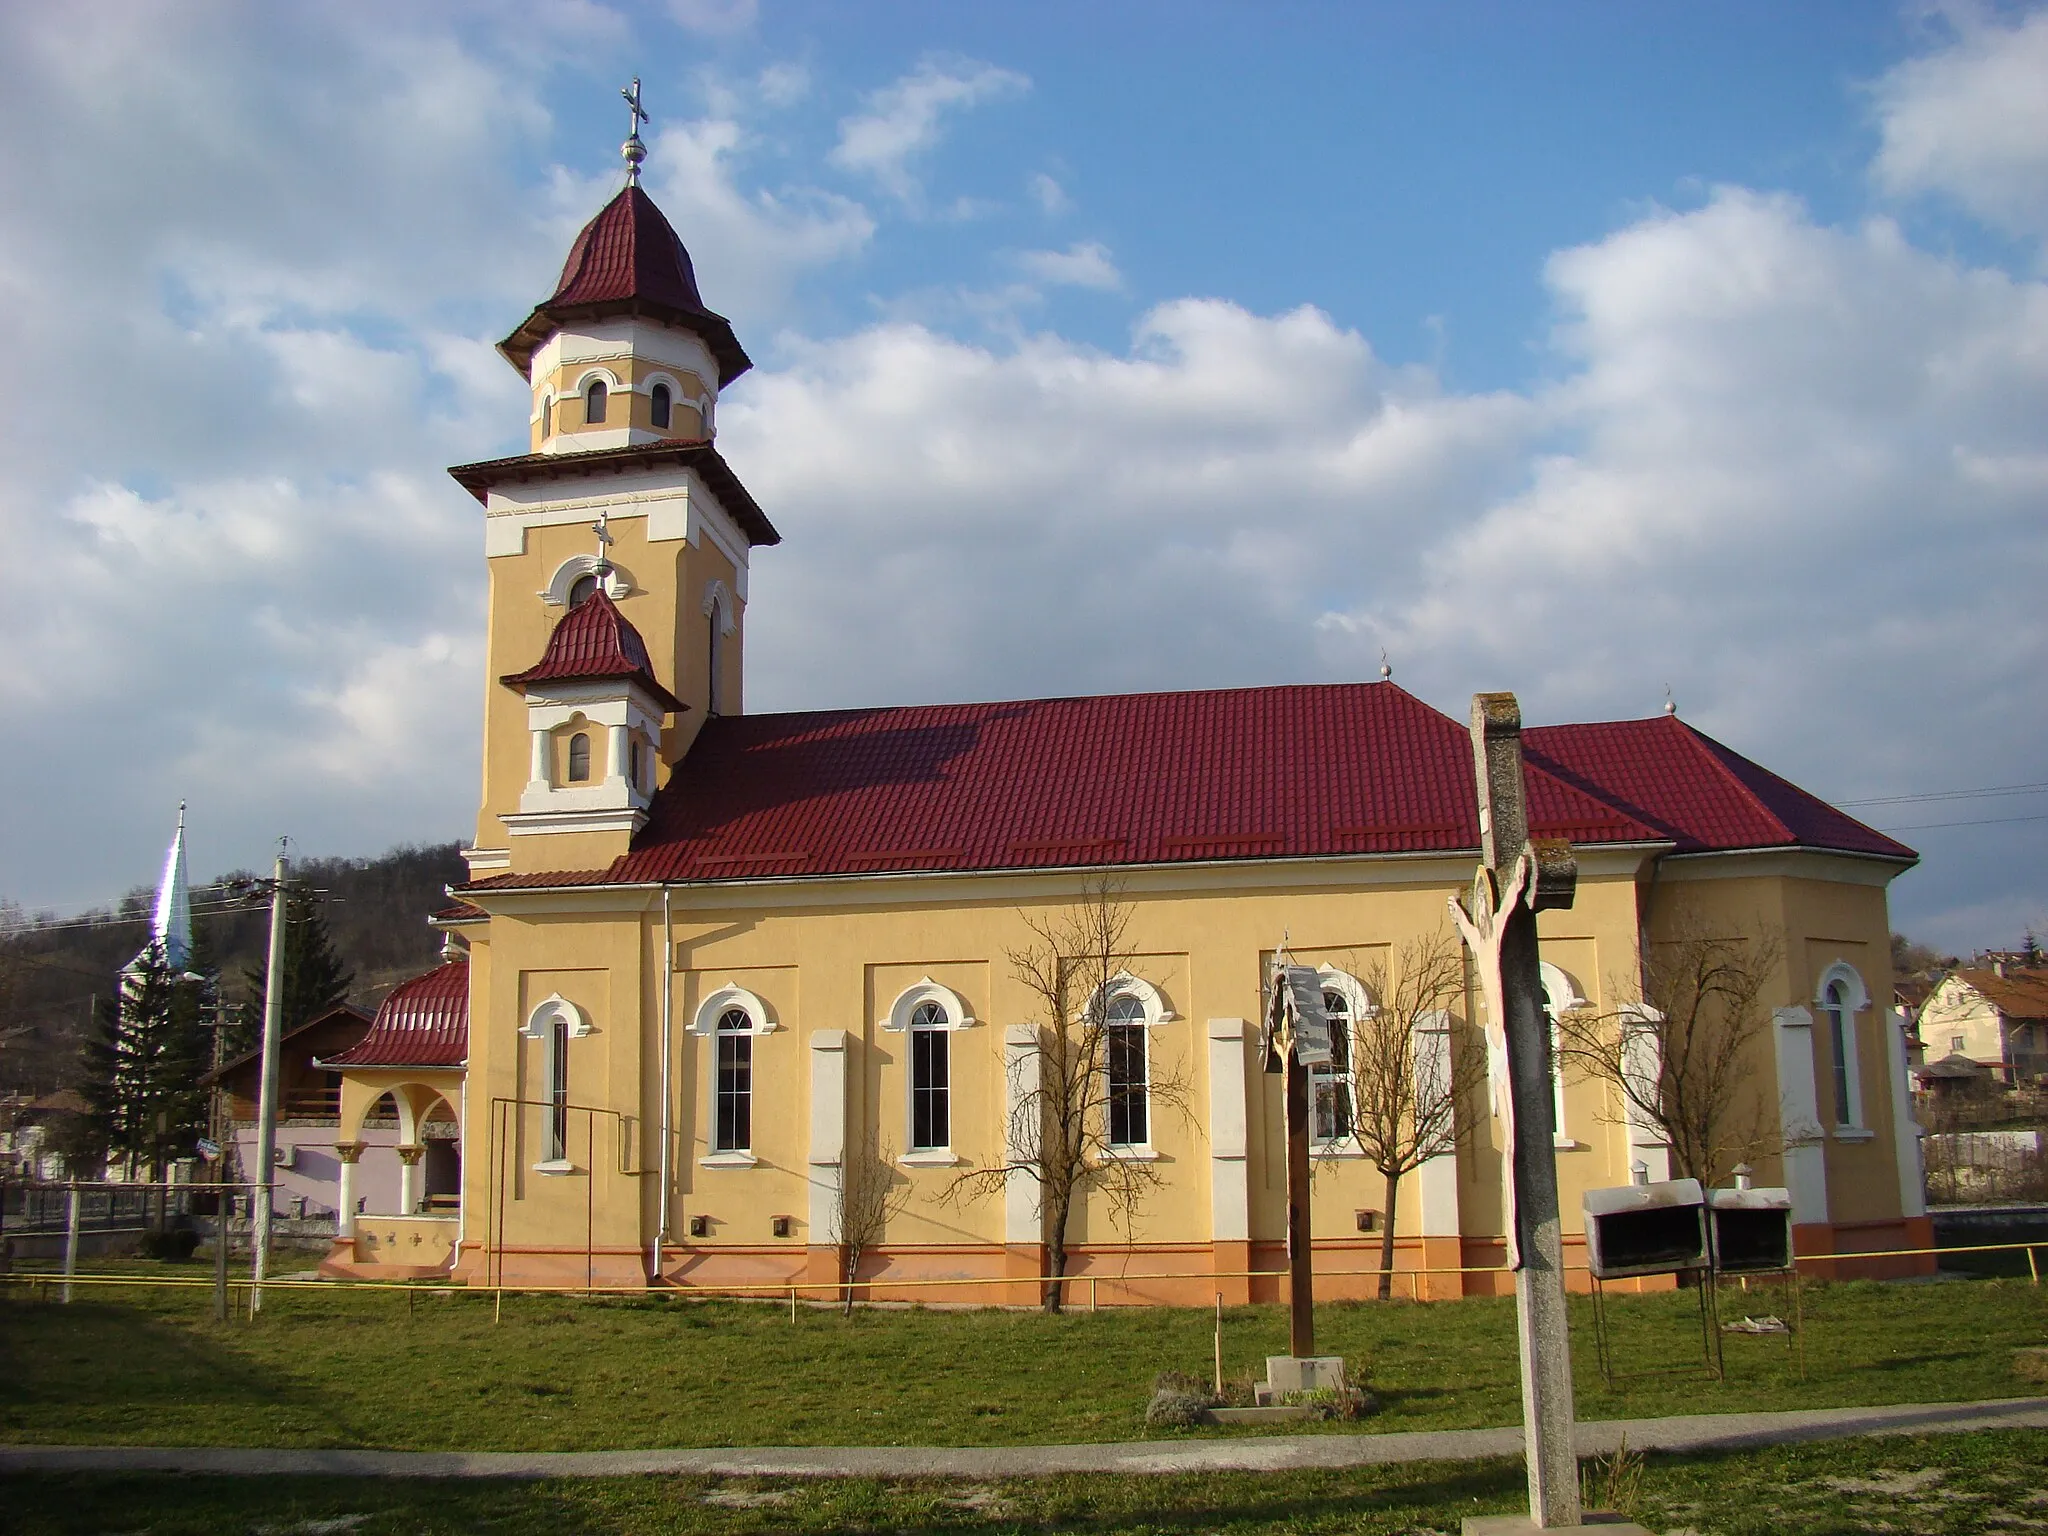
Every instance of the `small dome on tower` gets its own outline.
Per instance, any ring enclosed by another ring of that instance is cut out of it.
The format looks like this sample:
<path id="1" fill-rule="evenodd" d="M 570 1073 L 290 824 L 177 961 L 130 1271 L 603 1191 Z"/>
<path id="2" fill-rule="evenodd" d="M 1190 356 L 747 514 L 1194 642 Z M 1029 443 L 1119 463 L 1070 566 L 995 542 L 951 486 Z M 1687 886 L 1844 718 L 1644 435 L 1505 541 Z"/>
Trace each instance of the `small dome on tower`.
<path id="1" fill-rule="evenodd" d="M 644 639 L 600 585 L 588 598 L 569 611 L 552 631 L 542 659 L 527 670 L 502 677 L 501 682 L 522 691 L 531 683 L 620 679 L 630 680 L 673 713 L 688 708 L 657 681 Z"/>
<path id="2" fill-rule="evenodd" d="M 570 251 L 556 290 L 498 348 L 524 375 L 535 352 L 564 324 L 616 315 L 643 316 L 691 331 L 703 339 L 718 363 L 720 389 L 752 366 L 727 319 L 706 308 L 699 293 L 690 256 L 657 205 L 636 185 L 627 186 L 581 230 Z"/>

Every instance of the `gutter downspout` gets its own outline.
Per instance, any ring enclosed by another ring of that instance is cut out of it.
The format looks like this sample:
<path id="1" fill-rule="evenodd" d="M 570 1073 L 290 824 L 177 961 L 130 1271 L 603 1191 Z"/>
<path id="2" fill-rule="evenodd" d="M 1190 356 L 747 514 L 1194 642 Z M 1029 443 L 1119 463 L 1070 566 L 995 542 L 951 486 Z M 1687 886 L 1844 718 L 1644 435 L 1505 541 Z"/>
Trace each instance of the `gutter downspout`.
<path id="1" fill-rule="evenodd" d="M 673 944 L 671 886 L 664 882 L 662 889 L 663 936 L 657 972 L 660 994 L 659 1017 L 660 1090 L 658 1173 L 658 1219 L 649 1272 L 650 1283 L 659 1282 L 661 1254 L 670 1237 L 672 1108 L 672 967 Z"/>

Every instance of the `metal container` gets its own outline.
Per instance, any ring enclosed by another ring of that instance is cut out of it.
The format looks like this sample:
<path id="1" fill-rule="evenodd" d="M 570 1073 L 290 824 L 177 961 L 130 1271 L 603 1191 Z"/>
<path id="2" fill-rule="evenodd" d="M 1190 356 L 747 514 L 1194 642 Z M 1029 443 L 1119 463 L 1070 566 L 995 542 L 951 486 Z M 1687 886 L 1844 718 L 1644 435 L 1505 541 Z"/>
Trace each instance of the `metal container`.
<path id="1" fill-rule="evenodd" d="M 1791 1197 L 1787 1188 L 1739 1188 L 1711 1190 L 1708 1197 L 1711 1233 L 1717 1271 L 1730 1274 L 1778 1272 L 1790 1268 L 1793 1262 Z"/>
<path id="2" fill-rule="evenodd" d="M 1709 1247 L 1705 1195 L 1699 1180 L 1683 1179 L 1586 1191 L 1583 1203 L 1588 1261 L 1593 1276 L 1602 1281 L 1709 1267 Z"/>

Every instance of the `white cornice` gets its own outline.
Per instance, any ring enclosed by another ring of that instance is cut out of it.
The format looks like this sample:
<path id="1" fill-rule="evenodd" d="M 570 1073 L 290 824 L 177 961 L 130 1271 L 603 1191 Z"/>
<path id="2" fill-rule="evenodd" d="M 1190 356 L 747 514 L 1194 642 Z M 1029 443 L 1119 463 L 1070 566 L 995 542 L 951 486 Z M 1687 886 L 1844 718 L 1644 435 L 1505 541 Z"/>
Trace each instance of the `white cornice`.
<path id="1" fill-rule="evenodd" d="M 1659 880 L 1669 882 L 1775 877 L 1810 879 L 1882 889 L 1916 862 L 1887 856 L 1818 849 L 1781 848 L 1668 854 L 1660 866 Z"/>

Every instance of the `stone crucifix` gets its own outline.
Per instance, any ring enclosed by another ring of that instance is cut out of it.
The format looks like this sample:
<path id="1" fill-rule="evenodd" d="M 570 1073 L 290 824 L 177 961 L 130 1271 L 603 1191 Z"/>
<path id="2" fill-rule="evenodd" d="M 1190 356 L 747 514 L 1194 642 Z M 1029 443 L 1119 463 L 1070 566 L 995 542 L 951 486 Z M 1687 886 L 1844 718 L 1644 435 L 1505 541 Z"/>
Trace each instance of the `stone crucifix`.
<path id="1" fill-rule="evenodd" d="M 1467 904 L 1450 897 L 1451 913 L 1474 959 L 1484 1000 L 1493 1106 L 1505 1132 L 1503 1154 L 1508 1254 L 1515 1277 L 1530 1515 L 1536 1529 L 1579 1525 L 1581 1513 L 1573 1431 L 1572 1382 L 1554 1142 L 1551 1042 L 1539 967 L 1536 912 L 1573 904 L 1577 869 L 1570 845 L 1562 840 L 1528 838 L 1518 702 L 1512 693 L 1475 694 L 1471 718 L 1482 859 Z"/>
<path id="2" fill-rule="evenodd" d="M 1287 1247 L 1289 1263 L 1290 1357 L 1305 1361 L 1315 1356 L 1310 1185 L 1311 1117 L 1310 1068 L 1326 1066 L 1333 1060 L 1330 1025 L 1323 1005 L 1321 976 L 1314 968 L 1290 964 L 1284 938 L 1269 981 L 1265 1029 L 1265 1070 L 1284 1074 L 1287 1195 Z"/>

